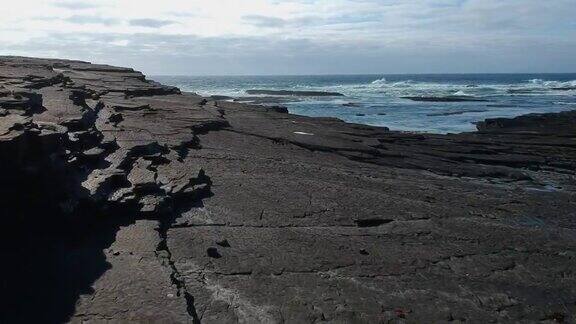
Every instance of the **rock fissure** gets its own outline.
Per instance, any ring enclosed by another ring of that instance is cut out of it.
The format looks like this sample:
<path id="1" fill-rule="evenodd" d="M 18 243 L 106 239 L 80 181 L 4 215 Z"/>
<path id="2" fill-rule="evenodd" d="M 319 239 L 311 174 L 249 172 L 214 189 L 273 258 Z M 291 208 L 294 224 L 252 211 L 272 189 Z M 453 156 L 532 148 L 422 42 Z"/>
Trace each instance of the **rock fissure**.
<path id="1" fill-rule="evenodd" d="M 186 287 L 185 281 L 176 266 L 169 248 L 167 244 L 168 236 L 168 232 L 170 225 L 165 223 L 167 221 L 159 221 L 159 225 L 158 232 L 161 240 L 156 249 L 156 255 L 165 266 L 169 267 L 170 271 L 170 280 L 177 288 L 178 296 L 185 299 L 187 312 L 194 324 L 200 324 L 201 322 L 196 310 L 193 296 Z"/>

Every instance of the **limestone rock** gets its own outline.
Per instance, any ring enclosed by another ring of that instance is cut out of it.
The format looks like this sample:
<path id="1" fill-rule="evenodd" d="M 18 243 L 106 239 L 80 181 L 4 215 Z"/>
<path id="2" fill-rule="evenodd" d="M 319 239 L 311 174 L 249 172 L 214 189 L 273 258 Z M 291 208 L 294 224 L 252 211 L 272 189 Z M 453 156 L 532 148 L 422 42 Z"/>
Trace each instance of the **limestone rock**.
<path id="1" fill-rule="evenodd" d="M 448 135 L 404 133 L 382 128 L 346 123 L 334 118 L 312 118 L 287 114 L 284 109 L 242 104 L 218 97 L 204 98 L 147 80 L 141 73 L 131 69 L 64 60 L 0 57 L 0 213 L 6 230 L 2 237 L 5 264 L 0 273 L 3 308 L 0 323 L 39 322 L 269 323 L 490 322 L 574 322 L 576 310 L 576 240 L 573 232 L 576 227 L 576 120 L 572 112 L 490 120 L 478 124 L 479 132 Z"/>

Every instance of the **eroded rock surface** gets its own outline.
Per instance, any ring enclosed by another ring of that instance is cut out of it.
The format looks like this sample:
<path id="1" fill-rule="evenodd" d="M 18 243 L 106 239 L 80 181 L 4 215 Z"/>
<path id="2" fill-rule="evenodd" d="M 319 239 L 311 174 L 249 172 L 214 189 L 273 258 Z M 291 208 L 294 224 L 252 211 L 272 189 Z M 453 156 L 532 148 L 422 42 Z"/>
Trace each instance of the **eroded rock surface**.
<path id="1" fill-rule="evenodd" d="M 288 115 L 286 111 L 203 98 L 146 80 L 141 73 L 128 69 L 73 61 L 0 57 L 0 164 L 5 263 L 1 273 L 3 302 L 0 322 L 93 322 L 224 323 L 533 322 L 571 322 L 576 320 L 576 200 L 576 120 L 574 112 L 484 121 L 477 132 L 449 136 L 393 132 L 388 129 L 343 123 L 335 119 Z"/>

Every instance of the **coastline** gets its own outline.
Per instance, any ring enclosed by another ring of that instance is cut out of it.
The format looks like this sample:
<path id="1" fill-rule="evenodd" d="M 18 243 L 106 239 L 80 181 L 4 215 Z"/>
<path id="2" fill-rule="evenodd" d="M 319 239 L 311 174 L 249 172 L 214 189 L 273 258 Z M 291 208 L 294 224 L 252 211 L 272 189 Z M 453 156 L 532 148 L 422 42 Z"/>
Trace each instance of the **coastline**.
<path id="1" fill-rule="evenodd" d="M 510 321 L 571 320 L 576 308 L 576 278 L 570 274 L 576 263 L 574 256 L 576 149 L 576 111 L 484 121 L 477 132 L 445 135 L 405 133 L 328 118 L 315 118 L 282 113 L 273 108 L 204 98 L 147 80 L 141 73 L 128 69 L 71 61 L 0 57 L 0 133 L 2 193 L 8 203 L 1 208 L 11 232 L 3 239 L 15 267 L 2 270 L 3 286 L 12 300 L 8 320 L 23 320 L 41 314 L 56 321 L 100 320 L 178 322 L 310 322 L 319 320 L 349 322 L 408 321 Z"/>
<path id="2" fill-rule="evenodd" d="M 491 118 L 512 118 L 531 113 L 551 113 L 572 110 L 576 107 L 572 90 L 553 90 L 557 87 L 571 87 L 576 75 L 567 74 L 563 77 L 550 77 L 545 75 L 507 74 L 502 76 L 482 75 L 471 75 L 455 78 L 448 75 L 403 77 L 361 75 L 347 78 L 334 76 L 330 77 L 314 76 L 286 77 L 277 76 L 259 77 L 239 77 L 235 79 L 220 77 L 157 77 L 163 83 L 179 87 L 184 91 L 193 91 L 203 96 L 214 96 L 219 99 L 254 104 L 283 105 L 292 113 L 314 117 L 335 117 L 351 123 L 357 123 L 405 131 L 413 131 L 439 134 L 470 132 L 475 130 L 474 123 Z M 277 94 L 250 95 L 245 92 L 254 90 Z M 311 97 L 307 91 L 317 92 Z"/>

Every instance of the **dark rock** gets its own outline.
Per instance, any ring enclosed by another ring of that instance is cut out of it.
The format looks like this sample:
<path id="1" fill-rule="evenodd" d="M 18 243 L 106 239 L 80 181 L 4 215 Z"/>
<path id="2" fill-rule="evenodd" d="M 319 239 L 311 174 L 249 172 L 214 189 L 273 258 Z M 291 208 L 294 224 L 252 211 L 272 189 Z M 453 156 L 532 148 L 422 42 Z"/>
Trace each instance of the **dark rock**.
<path id="1" fill-rule="evenodd" d="M 232 101 L 240 103 L 263 104 L 277 104 L 289 102 L 296 102 L 301 100 L 295 97 L 290 97 L 270 96 L 247 96 L 243 97 L 238 97 Z"/>
<path id="2" fill-rule="evenodd" d="M 230 247 L 230 246 L 229 242 L 225 239 L 223 240 L 217 241 L 216 244 L 223 247 Z"/>
<path id="3" fill-rule="evenodd" d="M 503 104 L 492 104 L 490 105 L 486 105 L 486 107 L 490 107 L 503 108 L 510 108 L 519 107 L 515 105 Z"/>
<path id="4" fill-rule="evenodd" d="M 311 91 L 302 91 L 280 90 L 246 90 L 246 93 L 250 95 L 264 95 L 287 96 L 313 97 L 336 96 L 344 96 L 343 94 L 335 92 Z"/>
<path id="5" fill-rule="evenodd" d="M 553 87 L 552 90 L 561 91 L 565 91 L 576 90 L 576 86 L 566 86 L 564 87 Z"/>
<path id="6" fill-rule="evenodd" d="M 2 323 L 50 322 L 268 323 L 335 322 L 343 323 L 416 322 L 515 322 L 570 321 L 576 304 L 576 281 L 570 273 L 576 266 L 571 229 L 575 228 L 576 113 L 529 115 L 512 119 L 490 119 L 478 124 L 479 132 L 445 135 L 396 132 L 385 128 L 345 123 L 335 118 L 313 118 L 273 112 L 269 107 L 213 101 L 147 80 L 142 74 L 131 69 L 64 60 L 0 57 L 0 98 L 19 102 L 0 108 L 0 188 L 5 266 L 0 269 L 0 297 L 4 301 L 0 319 Z"/>
<path id="7" fill-rule="evenodd" d="M 211 247 L 207 249 L 207 256 L 211 258 L 215 258 L 217 259 L 222 257 L 220 253 L 218 252 L 217 248 Z"/>
<path id="8" fill-rule="evenodd" d="M 434 113 L 427 114 L 427 116 L 442 116 L 459 115 L 468 113 L 485 112 L 489 110 L 481 109 L 467 109 L 469 110 L 450 111 L 449 111 Z"/>
<path id="9" fill-rule="evenodd" d="M 431 97 L 422 97 L 409 96 L 405 97 L 401 97 L 404 99 L 408 99 L 413 101 L 430 102 L 486 102 L 489 100 L 468 96 L 453 96 Z"/>
<path id="10" fill-rule="evenodd" d="M 116 111 L 134 111 L 151 110 L 152 108 L 148 104 L 128 103 L 116 103 L 111 105 L 111 108 L 115 110 Z"/>
<path id="11" fill-rule="evenodd" d="M 234 99 L 233 97 L 218 95 L 214 95 L 210 96 L 210 99 L 215 100 L 230 100 Z"/>
<path id="12" fill-rule="evenodd" d="M 374 218 L 372 219 L 367 219 L 357 220 L 353 221 L 357 224 L 358 227 L 376 227 L 390 223 L 394 221 L 393 219 L 382 219 Z"/>
<path id="13" fill-rule="evenodd" d="M 124 119 L 122 115 L 117 113 L 113 114 L 111 114 L 107 121 L 111 122 L 114 126 L 115 127 L 117 127 L 119 123 L 121 123 Z"/>
<path id="14" fill-rule="evenodd" d="M 509 119 L 503 118 L 487 119 L 476 124 L 479 131 L 486 132 L 503 132 L 507 133 L 512 132 L 528 132 L 546 134 L 561 135 L 566 133 L 571 134 L 575 131 L 576 123 L 576 111 L 568 111 L 555 114 L 531 114 Z"/>
<path id="15" fill-rule="evenodd" d="M 266 110 L 268 111 L 272 111 L 280 113 L 284 113 L 285 114 L 289 113 L 288 108 L 283 106 L 266 106 Z"/>

